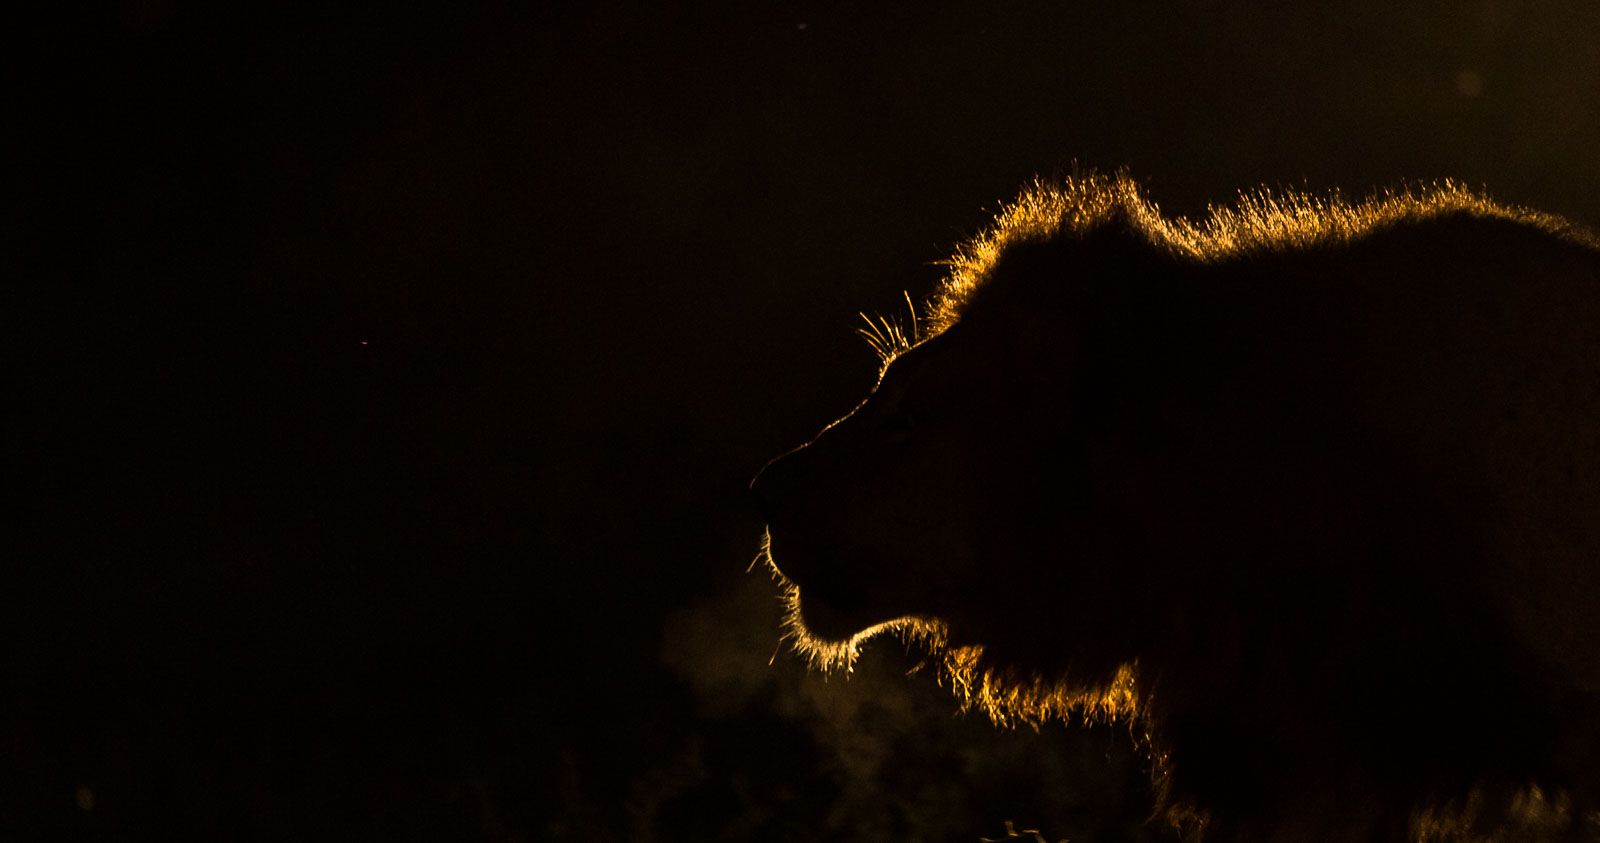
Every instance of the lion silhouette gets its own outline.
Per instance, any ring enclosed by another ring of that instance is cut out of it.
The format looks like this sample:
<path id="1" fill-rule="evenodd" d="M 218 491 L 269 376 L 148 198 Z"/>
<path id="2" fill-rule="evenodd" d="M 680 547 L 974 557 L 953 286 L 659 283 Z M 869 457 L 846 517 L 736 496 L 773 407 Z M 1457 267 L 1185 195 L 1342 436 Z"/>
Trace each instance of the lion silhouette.
<path id="1" fill-rule="evenodd" d="M 791 601 L 787 635 L 821 668 L 848 667 L 866 637 L 889 630 L 929 648 L 961 698 L 1004 722 L 1070 717 L 1126 719 L 1149 753 L 1160 815 L 1196 840 L 1600 840 L 1600 263 L 1600 242 L 1557 217 L 1503 205 L 1448 181 L 1359 201 L 1257 192 L 1199 222 L 1164 218 L 1126 175 L 1090 174 L 1036 184 L 951 259 L 947 281 L 905 324 L 884 321 L 874 334 L 885 362 L 871 396 L 804 446 L 770 462 L 751 484 L 768 525 L 765 556 Z"/>

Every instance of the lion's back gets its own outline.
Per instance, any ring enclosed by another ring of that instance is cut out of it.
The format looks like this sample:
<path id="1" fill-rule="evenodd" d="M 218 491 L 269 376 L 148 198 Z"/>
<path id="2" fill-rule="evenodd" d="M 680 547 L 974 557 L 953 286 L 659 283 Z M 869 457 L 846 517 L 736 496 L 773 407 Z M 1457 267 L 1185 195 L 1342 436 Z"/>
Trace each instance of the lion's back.
<path id="1" fill-rule="evenodd" d="M 1262 348 L 1283 369 L 1282 378 L 1310 378 L 1339 438 L 1365 440 L 1355 465 L 1375 481 L 1367 492 L 1379 494 L 1399 477 L 1409 485 L 1399 516 L 1423 506 L 1437 507 L 1440 527 L 1470 540 L 1462 554 L 1421 561 L 1437 591 L 1462 589 L 1505 621 L 1518 643 L 1559 671 L 1577 688 L 1600 693 L 1600 597 L 1600 251 L 1514 220 L 1458 213 L 1383 233 L 1353 247 L 1344 264 L 1325 267 L 1316 255 L 1299 259 L 1315 266 L 1310 284 L 1279 278 L 1281 295 L 1311 294 L 1299 304 L 1309 319 L 1275 330 L 1282 344 Z M 1416 612 L 1427 612 L 1429 593 L 1412 595 Z"/>

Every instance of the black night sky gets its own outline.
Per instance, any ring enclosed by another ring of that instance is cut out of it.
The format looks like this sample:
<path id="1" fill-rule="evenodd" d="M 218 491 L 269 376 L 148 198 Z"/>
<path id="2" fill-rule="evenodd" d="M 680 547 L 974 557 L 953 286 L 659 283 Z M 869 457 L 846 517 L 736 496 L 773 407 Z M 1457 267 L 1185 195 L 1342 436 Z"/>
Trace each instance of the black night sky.
<path id="1" fill-rule="evenodd" d="M 6 26 L 0 134 L 7 522 L 0 606 L 0 838 L 8 840 L 709 840 L 968 841 L 1005 835 L 1005 821 L 1076 841 L 1151 840 L 1140 760 L 1116 728 L 1001 731 L 957 706 L 895 643 L 878 642 L 853 678 L 812 676 L 778 647 L 776 591 L 750 564 L 762 528 L 745 488 L 756 469 L 853 406 L 876 376 L 874 352 L 854 334 L 858 311 L 889 313 L 932 288 L 943 256 L 1037 173 L 1127 167 L 1168 214 L 1197 214 L 1257 184 L 1350 192 L 1450 176 L 1499 197 L 1600 225 L 1600 17 L 1591 3 L 1496 0 L 1311 4 L 1230 2 L 791 3 L 377 4 L 363 9 L 146 0 L 69 6 Z"/>

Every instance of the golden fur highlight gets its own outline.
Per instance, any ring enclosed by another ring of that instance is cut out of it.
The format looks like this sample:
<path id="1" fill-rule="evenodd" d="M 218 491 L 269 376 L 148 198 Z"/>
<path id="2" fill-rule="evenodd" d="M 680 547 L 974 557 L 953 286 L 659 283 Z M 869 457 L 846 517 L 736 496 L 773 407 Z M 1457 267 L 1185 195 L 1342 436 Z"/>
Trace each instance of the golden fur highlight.
<path id="1" fill-rule="evenodd" d="M 1202 221 L 1167 218 L 1124 171 L 1109 175 L 1088 171 L 1059 180 L 1035 179 L 1016 200 L 1003 206 L 986 232 L 959 246 L 945 263 L 951 270 L 922 316 L 928 335 L 936 334 L 956 322 L 975 291 L 987 280 L 1000 254 L 1018 245 L 1081 237 L 1108 225 L 1123 224 L 1141 232 L 1149 240 L 1175 256 L 1202 263 L 1233 257 L 1304 250 L 1346 243 L 1371 233 L 1444 215 L 1459 214 L 1516 221 L 1573 241 L 1600 248 L 1600 238 L 1558 217 L 1522 207 L 1498 204 L 1484 194 L 1451 179 L 1411 185 L 1374 194 L 1354 204 L 1336 192 L 1325 197 L 1265 188 L 1241 192 L 1235 207 L 1211 206 Z"/>
<path id="2" fill-rule="evenodd" d="M 763 563 L 779 586 L 784 608 L 781 639 L 815 671 L 850 673 L 865 641 L 887 633 L 896 635 L 906 645 L 916 647 L 938 661 L 938 682 L 949 684 L 959 700 L 962 711 L 978 709 L 999 726 L 1024 724 L 1035 727 L 1051 719 L 1092 723 L 1126 722 L 1131 729 L 1142 724 L 1136 665 L 1124 665 L 1105 686 L 1072 685 L 1066 677 L 1047 678 L 1036 674 L 991 665 L 985 660 L 983 646 L 950 646 L 947 626 L 937 619 L 908 615 L 873 625 L 840 642 L 819 638 L 808 630 L 801 614 L 801 588 L 783 576 L 770 555 L 770 534 L 764 534 L 758 561 Z"/>
<path id="3" fill-rule="evenodd" d="M 867 316 L 863 311 L 859 314 L 867 327 L 857 329 L 857 333 L 865 339 L 880 359 L 880 375 L 895 358 L 914 347 L 922 338 L 922 319 L 917 306 L 910 297 L 909 292 L 903 291 L 909 314 L 909 325 L 902 325 L 897 317 Z"/>

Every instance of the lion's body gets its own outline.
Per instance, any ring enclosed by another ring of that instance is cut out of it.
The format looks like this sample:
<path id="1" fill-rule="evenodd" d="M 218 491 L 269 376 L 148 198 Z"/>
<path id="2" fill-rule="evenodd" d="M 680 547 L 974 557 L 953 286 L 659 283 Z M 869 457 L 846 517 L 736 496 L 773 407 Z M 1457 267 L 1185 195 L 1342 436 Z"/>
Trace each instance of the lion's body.
<path id="1" fill-rule="evenodd" d="M 1258 200 L 1198 227 L 1161 219 L 1126 180 L 1090 177 L 1031 192 L 955 259 L 951 278 L 932 304 L 927 338 L 889 361 L 875 394 L 808 446 L 771 463 L 754 485 L 768 513 L 772 562 L 797 587 L 797 628 L 816 650 L 899 617 L 951 654 L 997 715 L 1037 715 L 1077 703 L 1135 717 L 1145 726 L 1166 811 L 1212 839 L 1469 837 L 1497 829 L 1515 839 L 1600 839 L 1600 503 L 1600 248 L 1556 219 L 1500 207 L 1451 186 L 1359 206 Z"/>

